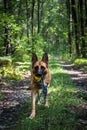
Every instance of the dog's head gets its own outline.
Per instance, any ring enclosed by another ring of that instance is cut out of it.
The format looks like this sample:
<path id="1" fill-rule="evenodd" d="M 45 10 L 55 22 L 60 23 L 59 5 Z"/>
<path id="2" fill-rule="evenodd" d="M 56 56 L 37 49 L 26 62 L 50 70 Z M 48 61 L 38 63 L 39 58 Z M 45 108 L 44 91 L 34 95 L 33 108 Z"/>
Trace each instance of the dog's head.
<path id="1" fill-rule="evenodd" d="M 40 77 L 44 76 L 47 72 L 48 66 L 48 54 L 46 53 L 44 54 L 41 61 L 38 61 L 37 55 L 34 53 L 32 55 L 32 66 L 33 72 L 35 76 Z"/>

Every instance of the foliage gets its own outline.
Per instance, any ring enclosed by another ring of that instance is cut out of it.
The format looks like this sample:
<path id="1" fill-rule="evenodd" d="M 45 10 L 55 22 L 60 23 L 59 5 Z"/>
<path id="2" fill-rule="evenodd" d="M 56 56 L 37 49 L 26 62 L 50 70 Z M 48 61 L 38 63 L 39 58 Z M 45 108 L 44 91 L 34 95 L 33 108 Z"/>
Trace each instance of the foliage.
<path id="1" fill-rule="evenodd" d="M 12 66 L 7 66 L 9 67 L 4 67 L 0 68 L 1 77 L 4 78 L 13 79 L 17 80 L 22 78 L 21 74 L 17 71 L 19 70 L 17 70 Z"/>
<path id="2" fill-rule="evenodd" d="M 10 78 L 18 79 L 22 78 L 20 74 L 17 72 L 16 67 L 13 67 L 12 60 L 10 56 L 6 56 L 8 57 L 5 56 L 4 57 L 0 57 L 0 76 L 4 78 L 7 78 L 5 77 Z"/>
<path id="3" fill-rule="evenodd" d="M 83 64 L 87 64 L 87 59 L 81 59 L 83 58 L 79 59 L 75 59 L 74 62 L 75 64 L 79 64 L 79 65 Z"/>
<path id="4" fill-rule="evenodd" d="M 11 58 L 12 57 L 6 56 L 8 57 L 0 57 L 0 75 L 2 78 L 6 78 L 15 79 L 17 80 L 23 77 L 21 75 L 20 73 L 18 68 L 17 70 L 17 67 L 13 65 Z"/>
<path id="5" fill-rule="evenodd" d="M 3 9 L 0 14 L 1 19 L 0 24 L 0 30 L 1 28 L 0 35 L 0 55 L 2 56 L 6 55 L 10 55 L 13 57 L 14 61 L 27 61 L 32 52 L 36 52 L 39 54 L 41 54 L 46 51 L 47 52 L 51 54 L 55 54 L 61 56 L 59 57 L 67 58 L 71 57 L 69 56 L 76 57 L 78 53 L 79 58 L 80 57 L 86 57 L 86 48 L 87 50 L 86 43 L 86 29 L 85 31 L 86 23 L 86 2 L 80 1 L 76 1 L 71 0 L 71 3 L 67 1 L 60 1 L 55 0 L 43 1 L 35 1 L 33 0 L 29 1 L 25 0 L 27 1 L 21 0 L 23 1 L 17 0 L 19 1 L 4 1 L 4 4 L 1 0 L 0 4 L 1 2 L 0 8 L 2 8 Z M 77 23 L 75 23 L 76 21 L 76 17 L 77 19 Z M 74 12 L 75 14 L 77 17 L 74 16 Z"/>
<path id="6" fill-rule="evenodd" d="M 27 40 L 26 37 L 23 39 L 18 41 L 17 45 L 15 46 L 15 50 L 12 56 L 12 58 L 14 62 L 19 61 L 26 61 L 30 59 L 29 55 L 28 54 L 29 49 L 29 45 L 26 44 Z M 21 45 L 20 43 L 21 41 Z"/>
<path id="7" fill-rule="evenodd" d="M 1 13 L 0 15 L 1 19 L 0 24 L 1 31 L 2 29 L 0 36 L 1 34 L 0 40 L 1 46 L 0 51 L 1 49 L 0 54 L 3 55 L 5 54 L 5 47 L 4 45 L 5 43 L 4 44 L 5 40 L 4 42 L 6 35 L 8 35 L 8 41 L 10 42 L 10 46 L 15 47 L 15 43 L 17 42 L 16 36 L 19 34 L 21 29 L 20 26 L 18 26 L 15 20 L 14 15 L 10 15 L 3 13 Z M 5 34 L 5 26 L 8 30 L 8 33 L 7 31 L 8 34 Z M 14 50 L 14 48 L 11 49 Z"/>
<path id="8" fill-rule="evenodd" d="M 4 56 L 5 57 L 0 57 L 0 66 L 11 66 L 12 62 L 11 57 L 9 55 L 8 57 Z"/>
<path id="9" fill-rule="evenodd" d="M 37 53 L 37 54 L 39 57 L 40 59 L 41 57 L 44 52 L 45 50 L 46 52 L 46 43 L 43 38 L 43 37 L 38 34 L 37 34 L 33 36 L 32 45 L 33 52 Z"/>

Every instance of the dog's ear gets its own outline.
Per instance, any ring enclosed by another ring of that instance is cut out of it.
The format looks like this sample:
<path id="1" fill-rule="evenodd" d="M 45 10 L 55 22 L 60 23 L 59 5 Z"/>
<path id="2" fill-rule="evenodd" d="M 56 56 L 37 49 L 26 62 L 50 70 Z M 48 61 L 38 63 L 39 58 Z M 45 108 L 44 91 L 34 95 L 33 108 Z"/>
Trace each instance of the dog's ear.
<path id="1" fill-rule="evenodd" d="M 48 67 L 48 55 L 49 54 L 45 53 L 42 58 L 42 61 L 46 63 Z"/>
<path id="2" fill-rule="evenodd" d="M 38 61 L 37 55 L 34 53 L 32 53 L 32 68 L 37 60 Z"/>

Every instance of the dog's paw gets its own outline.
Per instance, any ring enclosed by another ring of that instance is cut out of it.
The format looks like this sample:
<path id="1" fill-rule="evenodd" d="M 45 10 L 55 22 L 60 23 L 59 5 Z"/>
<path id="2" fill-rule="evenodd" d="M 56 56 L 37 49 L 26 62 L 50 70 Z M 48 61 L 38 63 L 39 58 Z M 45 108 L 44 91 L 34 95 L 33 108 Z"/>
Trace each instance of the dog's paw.
<path id="1" fill-rule="evenodd" d="M 35 113 L 31 113 L 31 114 L 29 118 L 29 119 L 33 119 L 35 117 Z"/>
<path id="2" fill-rule="evenodd" d="M 37 104 L 40 105 L 41 104 L 39 100 Z"/>
<path id="3" fill-rule="evenodd" d="M 49 108 L 49 104 L 47 103 L 46 102 L 45 107 Z"/>

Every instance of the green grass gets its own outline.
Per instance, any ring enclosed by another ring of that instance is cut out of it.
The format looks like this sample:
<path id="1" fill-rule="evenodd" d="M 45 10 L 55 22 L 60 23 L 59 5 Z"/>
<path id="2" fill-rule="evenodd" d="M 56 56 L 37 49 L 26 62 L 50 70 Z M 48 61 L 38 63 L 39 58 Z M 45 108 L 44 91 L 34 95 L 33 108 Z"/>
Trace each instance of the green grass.
<path id="1" fill-rule="evenodd" d="M 73 64 L 83 70 L 87 71 L 87 59 L 82 58 L 84 59 L 81 58 L 79 59 L 75 59 L 73 62 Z"/>
<path id="2" fill-rule="evenodd" d="M 28 61 L 29 62 L 16 62 L 15 61 L 14 66 L 16 66 L 17 69 L 21 71 L 24 71 L 29 70 L 29 69 L 31 65 L 32 64 Z"/>
<path id="3" fill-rule="evenodd" d="M 28 70 L 29 71 L 30 66 L 30 62 L 16 62 L 12 64 L 9 64 L 8 60 L 9 62 L 9 58 L 7 61 L 6 59 L 1 61 L 4 61 L 1 63 L 3 63 L 0 67 L 0 76 L 3 78 L 7 79 L 11 79 L 18 80 L 23 78 L 22 72 L 24 72 Z M 6 66 L 5 64 L 6 61 Z"/>
<path id="4" fill-rule="evenodd" d="M 74 63 L 77 64 L 87 64 L 87 59 L 75 59 Z"/>
<path id="5" fill-rule="evenodd" d="M 51 84 L 49 90 L 49 99 L 50 107 L 48 108 L 46 108 L 42 105 L 36 105 L 36 117 L 33 119 L 32 120 L 27 117 L 28 118 L 26 118 L 25 114 L 20 122 L 20 123 L 16 129 L 17 130 L 76 130 L 80 127 L 78 121 L 77 122 L 76 111 L 73 109 L 71 109 L 75 106 L 79 106 L 79 105 L 83 100 L 82 98 L 78 98 L 78 96 L 74 93 L 78 93 L 79 90 L 74 86 L 71 80 L 69 75 L 65 73 L 63 69 L 61 67 L 57 60 L 53 59 L 54 60 L 51 60 L 49 64 L 51 72 L 52 77 Z M 29 107 L 28 109 L 30 115 L 31 109 L 31 105 L 29 102 Z M 85 129 L 84 128 L 83 126 L 81 130 Z"/>

